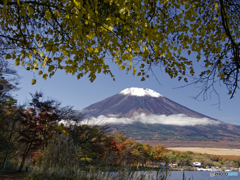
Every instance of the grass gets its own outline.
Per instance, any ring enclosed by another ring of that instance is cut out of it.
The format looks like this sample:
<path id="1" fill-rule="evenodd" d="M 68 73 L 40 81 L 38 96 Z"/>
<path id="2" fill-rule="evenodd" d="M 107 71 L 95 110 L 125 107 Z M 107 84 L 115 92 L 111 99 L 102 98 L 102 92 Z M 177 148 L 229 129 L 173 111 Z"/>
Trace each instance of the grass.
<path id="1" fill-rule="evenodd" d="M 172 147 L 168 148 L 168 149 L 180 151 L 190 151 L 198 153 L 204 153 L 218 155 L 232 155 L 239 156 L 240 154 L 240 149 L 231 149 L 215 148 L 208 148 L 192 147 L 179 147 L 171 148 Z"/>
<path id="2" fill-rule="evenodd" d="M 10 180 L 15 180 L 19 179 L 18 180 L 23 178 L 26 177 L 27 173 L 25 172 L 18 172 L 17 170 L 13 170 L 9 169 L 10 170 L 0 170 L 0 179 L 3 180 L 7 179 L 9 180 L 12 179 Z"/>
<path id="3" fill-rule="evenodd" d="M 0 179 L 23 180 L 49 180 L 47 179 L 56 180 L 110 180 L 167 180 L 172 172 L 165 169 L 159 169 L 152 174 L 152 169 L 149 169 L 141 171 L 136 171 L 128 167 L 118 167 L 118 169 L 114 169 L 115 171 L 110 173 L 111 167 L 97 167 L 89 166 L 81 170 L 81 169 L 73 171 L 67 168 L 62 169 L 60 168 L 50 168 L 46 169 L 38 167 L 33 169 L 29 172 L 19 172 L 15 170 L 0 170 Z M 194 177 L 186 179 L 184 171 L 183 172 L 183 180 L 190 180 Z"/>
<path id="4" fill-rule="evenodd" d="M 50 167 L 48 168 L 35 166 L 31 171 L 24 179 L 41 180 L 49 179 L 56 180 L 54 179 L 63 180 L 117 180 L 150 180 L 154 179 L 161 180 L 165 180 L 169 178 L 170 172 L 168 169 L 163 169 L 159 168 L 154 174 L 151 169 L 145 169 L 142 171 L 137 171 L 130 167 L 132 166 L 124 166 L 126 167 L 120 166 L 118 167 L 113 170 L 111 166 L 99 167 L 95 166 L 91 166 L 83 168 L 73 168 L 64 167 L 66 168 Z"/>

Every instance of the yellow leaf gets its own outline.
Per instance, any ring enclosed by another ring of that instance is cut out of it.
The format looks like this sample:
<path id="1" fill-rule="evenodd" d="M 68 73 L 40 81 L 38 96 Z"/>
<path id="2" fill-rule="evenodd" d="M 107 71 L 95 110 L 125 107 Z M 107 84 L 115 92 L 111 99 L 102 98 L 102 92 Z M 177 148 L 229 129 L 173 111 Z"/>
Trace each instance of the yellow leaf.
<path id="1" fill-rule="evenodd" d="M 15 66 L 18 66 L 20 63 L 20 59 L 16 59 L 15 64 Z"/>
<path id="2" fill-rule="evenodd" d="M 25 10 L 22 6 L 20 13 L 18 14 L 21 16 L 25 16 L 26 14 L 26 8 Z"/>
<path id="3" fill-rule="evenodd" d="M 64 56 L 68 56 L 68 52 L 65 50 L 64 49 L 63 54 Z"/>
<path id="4" fill-rule="evenodd" d="M 38 64 L 35 60 L 34 62 L 33 65 L 34 63 L 34 68 L 38 68 Z"/>
<path id="5" fill-rule="evenodd" d="M 39 71 L 38 75 L 42 75 L 44 73 L 41 71 Z"/>
<path id="6" fill-rule="evenodd" d="M 113 31 L 114 27 L 113 29 L 113 26 L 110 26 L 108 27 L 110 31 Z"/>
<path id="7" fill-rule="evenodd" d="M 134 65 L 133 67 L 133 77 L 135 75 L 136 71 L 136 69 Z"/>
<path id="8" fill-rule="evenodd" d="M 95 32 L 91 31 L 88 35 L 85 36 L 90 40 L 91 39 L 95 36 Z"/>
<path id="9" fill-rule="evenodd" d="M 80 0 L 74 0 L 75 5 L 80 9 L 82 7 L 81 4 Z"/>
<path id="10" fill-rule="evenodd" d="M 206 72 L 208 76 L 211 72 L 211 70 L 208 70 Z"/>
<path id="11" fill-rule="evenodd" d="M 81 79 L 79 78 L 83 77 L 83 73 L 79 73 L 77 77 L 77 79 Z"/>
<path id="12" fill-rule="evenodd" d="M 231 89 L 228 94 L 231 95 L 232 93 Z"/>
<path id="13" fill-rule="evenodd" d="M 226 74 L 220 73 L 219 74 L 220 78 L 223 79 L 224 79 L 225 75 Z"/>
<path id="14" fill-rule="evenodd" d="M 50 65 L 48 69 L 48 72 L 52 72 L 50 71 L 54 70 L 55 66 L 54 65 Z"/>
<path id="15" fill-rule="evenodd" d="M 215 3 L 215 10 L 219 9 L 218 8 L 218 3 Z"/>
<path id="16" fill-rule="evenodd" d="M 16 57 L 16 55 L 14 53 L 12 56 L 12 59 L 15 59 Z"/>
<path id="17" fill-rule="evenodd" d="M 31 66 L 31 65 L 30 61 L 28 64 L 27 62 L 27 68 Z"/>
<path id="18" fill-rule="evenodd" d="M 54 45 L 52 48 L 52 53 L 54 54 L 57 50 L 58 52 L 58 47 Z"/>
<path id="19" fill-rule="evenodd" d="M 46 51 L 51 51 L 52 50 L 52 46 L 46 46 Z"/>
<path id="20" fill-rule="evenodd" d="M 45 19 L 48 21 L 52 20 L 51 19 L 51 13 L 48 11 L 46 11 L 45 14 L 46 14 Z"/>
<path id="21" fill-rule="evenodd" d="M 43 77 L 44 80 L 46 80 L 48 76 L 48 74 L 44 74 Z"/>
<path id="22" fill-rule="evenodd" d="M 93 48 L 91 47 L 87 47 L 89 48 L 86 48 L 90 53 L 93 52 Z"/>
<path id="23" fill-rule="evenodd" d="M 6 59 L 11 59 L 11 55 L 9 54 L 7 54 L 6 57 Z"/>
<path id="24" fill-rule="evenodd" d="M 36 84 L 36 80 L 34 79 L 32 79 L 32 85 Z"/>
<path id="25" fill-rule="evenodd" d="M 98 53 L 99 52 L 98 48 L 95 48 L 94 51 L 94 53 Z"/>

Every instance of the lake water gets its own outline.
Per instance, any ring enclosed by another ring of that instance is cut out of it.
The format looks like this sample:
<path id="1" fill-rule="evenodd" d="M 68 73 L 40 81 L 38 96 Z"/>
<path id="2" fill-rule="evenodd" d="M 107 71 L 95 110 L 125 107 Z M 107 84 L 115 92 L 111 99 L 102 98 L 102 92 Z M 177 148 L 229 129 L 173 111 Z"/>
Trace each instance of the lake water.
<path id="1" fill-rule="evenodd" d="M 221 180 L 239 180 L 240 178 L 240 172 L 227 172 L 232 174 L 228 174 L 233 176 L 226 176 L 226 174 L 218 174 L 217 176 L 216 172 L 214 177 L 211 177 L 210 174 L 212 172 L 208 172 L 190 171 L 184 171 L 185 175 L 185 180 Z M 171 171 L 171 174 L 168 180 L 183 180 L 183 171 Z M 150 177 L 153 177 L 153 180 L 158 180 L 156 177 L 156 173 L 157 172 L 153 171 Z M 113 172 L 109 173 L 112 174 L 109 176 L 115 177 L 117 176 L 117 172 Z M 145 174 L 144 172 L 138 171 L 137 174 L 137 175 L 139 178 L 141 173 Z M 145 180 L 151 179 L 147 176 L 145 176 Z"/>
<path id="2" fill-rule="evenodd" d="M 187 180 L 190 178 L 192 179 L 193 176 L 193 180 L 230 180 L 239 180 L 240 178 L 240 172 L 231 172 L 233 173 L 228 175 L 233 175 L 235 176 L 220 176 L 222 174 L 219 174 L 219 176 L 215 175 L 216 176 L 212 177 L 210 176 L 210 172 L 206 172 L 190 171 L 184 171 L 186 179 Z M 171 173 L 171 177 L 170 175 L 169 180 L 182 180 L 183 178 L 183 172 L 181 171 L 172 171 Z M 238 174 L 237 176 L 234 175 Z"/>

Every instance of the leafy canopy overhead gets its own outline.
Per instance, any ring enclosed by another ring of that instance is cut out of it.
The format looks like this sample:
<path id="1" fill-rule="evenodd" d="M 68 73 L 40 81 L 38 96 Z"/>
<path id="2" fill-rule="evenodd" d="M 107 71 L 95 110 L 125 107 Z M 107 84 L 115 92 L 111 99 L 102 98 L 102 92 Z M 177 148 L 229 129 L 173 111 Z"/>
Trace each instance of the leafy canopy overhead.
<path id="1" fill-rule="evenodd" d="M 108 56 L 112 57 L 112 61 L 118 64 L 120 70 L 132 71 L 133 75 L 142 76 L 142 81 L 149 77 L 148 73 L 152 66 L 159 66 L 164 68 L 166 73 L 172 78 L 182 79 L 187 82 L 186 74 L 195 75 L 192 60 L 202 61 L 205 67 L 199 77 L 198 82 L 204 83 L 206 89 L 211 87 L 217 79 L 226 84 L 230 94 L 234 94 L 238 86 L 239 72 L 239 16 L 239 9 L 240 3 L 236 0 L 229 1 L 225 0 L 116 0 L 37 0 L 30 1 L 23 0 L 0 0 L 0 24 L 1 28 L 0 32 L 1 50 L 7 59 L 15 59 L 15 65 L 25 66 L 27 70 L 38 70 L 38 74 L 42 76 L 45 80 L 53 75 L 57 69 L 64 69 L 66 73 L 76 75 L 78 79 L 88 74 L 90 82 L 94 81 L 97 73 L 110 74 L 114 81 L 114 76 L 110 70 L 104 57 Z M 188 56 L 195 51 L 196 58 L 188 60 Z M 140 62 L 140 68 L 136 69 L 133 62 Z M 37 83 L 34 78 L 32 84 Z"/>

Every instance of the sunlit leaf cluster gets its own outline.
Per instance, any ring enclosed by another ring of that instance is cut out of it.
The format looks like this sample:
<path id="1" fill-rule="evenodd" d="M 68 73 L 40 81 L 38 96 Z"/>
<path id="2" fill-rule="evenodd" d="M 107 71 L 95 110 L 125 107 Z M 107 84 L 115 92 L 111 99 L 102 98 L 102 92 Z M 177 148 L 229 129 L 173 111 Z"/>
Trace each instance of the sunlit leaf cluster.
<path id="1" fill-rule="evenodd" d="M 1 49 L 5 54 L 5 58 L 15 60 L 15 65 L 25 66 L 27 70 L 37 70 L 39 75 L 46 79 L 52 76 L 58 69 L 62 69 L 67 73 L 74 75 L 79 79 L 86 74 L 92 83 L 96 78 L 96 74 L 100 73 L 109 74 L 115 81 L 114 76 L 109 68 L 109 59 L 119 66 L 119 70 L 132 71 L 133 75 L 141 76 L 142 81 L 149 77 L 149 73 L 153 66 L 162 67 L 170 77 L 188 82 L 187 75 L 195 76 L 193 61 L 199 61 L 203 63 L 204 68 L 200 76 L 199 82 L 205 83 L 212 80 L 217 79 L 224 82 L 232 94 L 238 86 L 239 56 L 239 2 L 235 0 L 231 1 L 221 0 L 166 0 L 162 1 L 158 0 L 52 0 L 36 0 L 32 1 L 16 0 L 0 0 L 0 12 L 0 37 L 2 42 Z M 205 84 L 206 90 L 210 84 Z M 37 83 L 34 78 L 32 84 Z"/>

